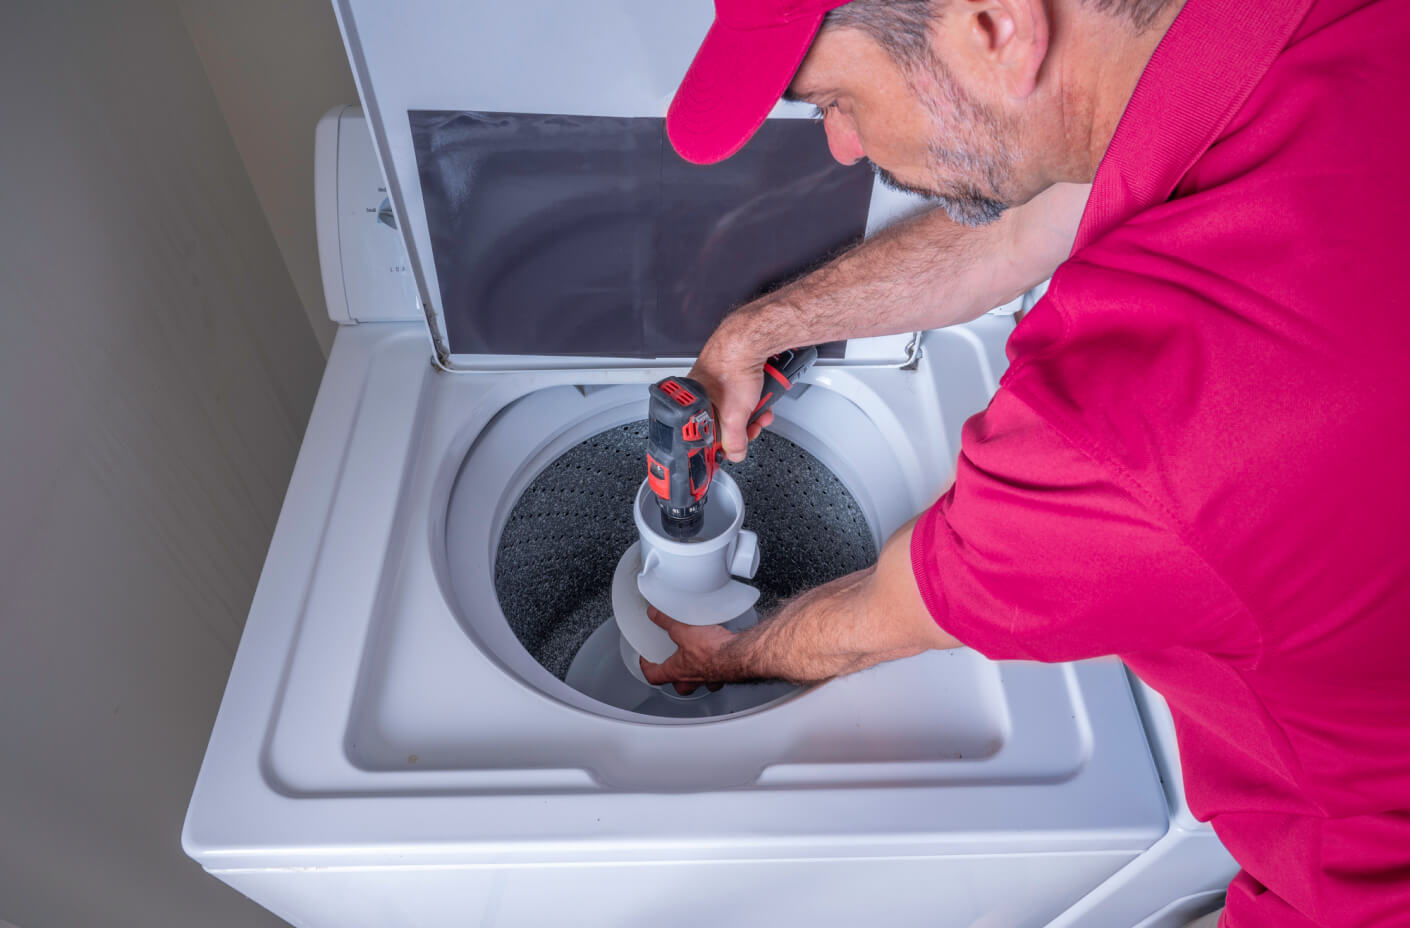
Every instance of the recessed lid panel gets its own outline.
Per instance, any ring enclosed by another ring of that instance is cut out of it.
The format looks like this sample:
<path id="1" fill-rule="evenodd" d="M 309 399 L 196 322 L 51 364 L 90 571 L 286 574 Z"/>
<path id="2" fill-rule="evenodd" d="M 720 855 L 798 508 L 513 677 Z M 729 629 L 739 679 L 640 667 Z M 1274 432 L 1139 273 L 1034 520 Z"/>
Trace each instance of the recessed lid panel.
<path id="1" fill-rule="evenodd" d="M 337 7 L 351 61 L 404 233 L 441 362 L 456 369 L 627 365 L 693 355 L 724 311 L 815 264 L 879 223 L 868 215 L 874 182 L 864 166 L 843 168 L 831 162 L 820 125 L 794 118 L 772 119 L 743 153 L 719 166 L 696 167 L 679 160 L 665 140 L 662 123 L 668 103 L 714 13 L 710 0 L 605 0 L 571 3 L 531 0 L 503 2 L 338 0 Z M 780 103 L 776 117 L 808 116 L 809 107 Z"/>

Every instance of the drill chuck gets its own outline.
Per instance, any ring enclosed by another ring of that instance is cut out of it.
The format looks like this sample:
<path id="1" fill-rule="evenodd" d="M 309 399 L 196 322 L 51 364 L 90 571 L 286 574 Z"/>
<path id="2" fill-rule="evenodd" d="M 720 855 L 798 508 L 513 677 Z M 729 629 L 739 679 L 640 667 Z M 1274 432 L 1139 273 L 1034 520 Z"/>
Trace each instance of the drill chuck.
<path id="1" fill-rule="evenodd" d="M 664 532 L 669 538 L 679 541 L 688 541 L 698 536 L 703 525 L 704 503 L 702 501 L 680 510 L 669 508 L 663 504 L 661 521 Z"/>

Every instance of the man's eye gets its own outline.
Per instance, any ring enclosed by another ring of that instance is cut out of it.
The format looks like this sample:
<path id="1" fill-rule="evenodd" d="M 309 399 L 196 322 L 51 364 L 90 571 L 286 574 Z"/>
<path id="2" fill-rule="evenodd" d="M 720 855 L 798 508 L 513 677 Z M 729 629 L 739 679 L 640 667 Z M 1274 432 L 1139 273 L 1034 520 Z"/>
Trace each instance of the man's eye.
<path id="1" fill-rule="evenodd" d="M 837 101 L 833 101 L 823 105 L 814 105 L 814 111 L 813 118 L 816 120 L 823 120 L 826 116 L 828 110 L 840 110 Z"/>

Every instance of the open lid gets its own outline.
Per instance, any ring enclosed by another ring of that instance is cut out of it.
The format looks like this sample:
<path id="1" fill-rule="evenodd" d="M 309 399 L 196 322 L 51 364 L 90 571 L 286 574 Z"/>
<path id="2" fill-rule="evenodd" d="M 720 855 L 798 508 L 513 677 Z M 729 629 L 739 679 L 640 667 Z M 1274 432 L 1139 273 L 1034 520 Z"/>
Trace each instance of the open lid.
<path id="1" fill-rule="evenodd" d="M 334 0 L 340 24 L 441 366 L 452 369 L 637 366 L 693 357 L 726 311 L 807 270 L 914 206 L 914 199 L 880 188 L 864 163 L 845 168 L 833 162 L 810 106 L 783 103 L 744 151 L 718 166 L 691 166 L 676 155 L 663 134 L 665 110 L 714 14 L 711 0 L 499 0 Z M 907 336 L 848 344 L 847 358 L 903 360 Z"/>

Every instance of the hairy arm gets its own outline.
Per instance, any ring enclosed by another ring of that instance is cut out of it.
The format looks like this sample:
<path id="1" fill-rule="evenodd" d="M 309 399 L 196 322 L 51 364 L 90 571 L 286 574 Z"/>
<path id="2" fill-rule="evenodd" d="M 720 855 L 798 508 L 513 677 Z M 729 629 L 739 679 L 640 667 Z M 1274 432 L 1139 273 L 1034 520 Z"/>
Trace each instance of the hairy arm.
<path id="1" fill-rule="evenodd" d="M 1012 299 L 1048 277 L 1068 255 L 1090 187 L 1059 184 L 986 227 L 958 226 L 937 209 L 893 226 L 816 271 L 727 316 L 707 344 L 691 374 L 704 385 L 717 406 L 725 448 L 734 460 L 743 458 L 746 422 L 761 391 L 763 360 L 783 349 L 835 340 L 914 331 L 968 321 Z M 922 600 L 910 564 L 911 523 L 886 542 L 877 564 L 802 594 L 755 627 L 737 635 L 718 626 L 697 627 L 679 623 L 653 609 L 650 617 L 669 632 L 679 650 L 660 666 L 642 661 L 643 672 L 652 683 L 674 682 L 684 691 L 698 684 L 764 679 L 816 682 L 927 650 L 957 647 L 960 643 L 936 624 Z"/>
<path id="2" fill-rule="evenodd" d="M 702 383 L 717 405 L 724 448 L 732 461 L 744 458 L 745 425 L 762 388 L 762 364 L 767 357 L 788 348 L 852 338 L 901 333 L 969 321 L 1009 301 L 1048 277 L 1068 254 L 1091 187 L 1059 183 L 1023 205 L 1009 210 L 997 222 L 976 228 L 957 225 L 940 210 L 932 210 L 888 228 L 815 271 L 727 315 L 703 349 L 691 375 Z"/>
<path id="3" fill-rule="evenodd" d="M 651 683 L 699 684 L 782 678 L 797 683 L 818 682 L 931 649 L 953 648 L 960 644 L 934 622 L 920 595 L 910 563 L 911 522 L 888 540 L 876 565 L 808 591 L 753 628 L 736 634 L 717 626 L 698 627 L 679 623 L 652 609 L 652 619 L 666 629 L 678 646 L 677 652 L 659 666 L 642 660 L 643 671 Z"/>

